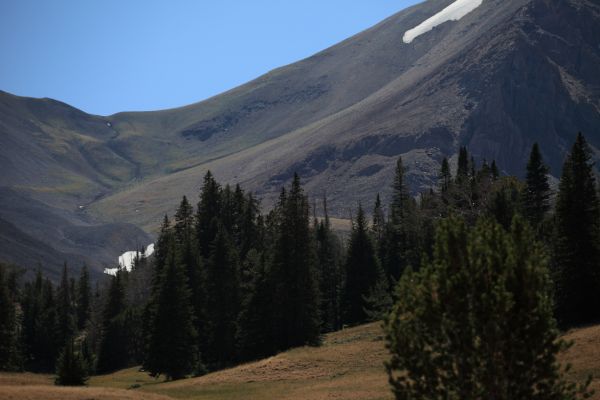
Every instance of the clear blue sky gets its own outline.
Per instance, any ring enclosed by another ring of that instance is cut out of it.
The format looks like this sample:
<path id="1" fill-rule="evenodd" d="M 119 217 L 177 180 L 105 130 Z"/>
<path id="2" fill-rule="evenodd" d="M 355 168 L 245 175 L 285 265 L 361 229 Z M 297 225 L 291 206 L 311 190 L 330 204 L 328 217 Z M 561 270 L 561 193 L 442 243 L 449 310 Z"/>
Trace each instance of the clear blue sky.
<path id="1" fill-rule="evenodd" d="M 299 1 L 277 0 L 162 0 L 0 0 L 0 89 L 23 96 L 56 98 L 91 113 L 104 115 L 126 110 L 152 110 L 180 106 L 204 99 L 246 82 L 272 69 L 309 56 L 373 25 L 419 0 L 307 0 Z"/>

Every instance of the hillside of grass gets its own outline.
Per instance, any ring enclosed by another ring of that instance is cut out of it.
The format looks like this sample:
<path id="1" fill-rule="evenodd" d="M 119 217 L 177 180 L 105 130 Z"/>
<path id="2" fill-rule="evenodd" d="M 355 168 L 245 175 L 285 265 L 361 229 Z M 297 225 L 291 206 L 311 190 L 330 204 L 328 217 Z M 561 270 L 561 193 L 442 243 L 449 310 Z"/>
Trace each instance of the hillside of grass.
<path id="1" fill-rule="evenodd" d="M 327 335 L 321 348 L 298 348 L 267 359 L 206 375 L 202 377 L 172 382 L 166 382 L 152 378 L 137 368 L 133 368 L 106 375 L 93 377 L 86 388 L 65 388 L 53 386 L 52 376 L 31 374 L 0 374 L 0 399 L 51 400 L 57 399 L 78 400 L 147 399 L 151 400 L 170 399 L 218 400 L 255 399 L 308 400 L 337 399 L 360 400 L 374 400 L 393 399 L 388 384 L 383 364 L 387 357 L 382 331 L 379 322 L 345 330 Z M 591 384 L 597 393 L 591 398 L 600 400 L 600 325 L 571 331 L 566 336 L 566 340 L 575 340 L 575 345 L 562 357 L 561 362 L 573 364 L 568 376 L 575 381 L 583 381 L 591 374 L 596 377 Z"/>

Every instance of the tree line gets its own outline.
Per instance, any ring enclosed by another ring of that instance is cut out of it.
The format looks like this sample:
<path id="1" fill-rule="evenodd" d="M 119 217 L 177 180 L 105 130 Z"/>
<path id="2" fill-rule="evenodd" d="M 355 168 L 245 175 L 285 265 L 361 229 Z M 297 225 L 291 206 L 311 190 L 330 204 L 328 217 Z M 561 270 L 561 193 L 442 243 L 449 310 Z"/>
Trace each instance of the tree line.
<path id="1" fill-rule="evenodd" d="M 347 241 L 333 232 L 327 210 L 327 199 L 322 199 L 323 218 L 315 217 L 297 174 L 289 187 L 282 189 L 274 209 L 262 215 L 258 200 L 240 187 L 221 186 L 209 171 L 204 178 L 199 200 L 195 208 L 185 196 L 171 219 L 165 216 L 151 259 L 138 258 L 131 273 L 123 270 L 93 291 L 85 267 L 78 280 L 69 277 L 67 266 L 57 287 L 38 273 L 34 281 L 19 284 L 18 269 L 0 267 L 0 368 L 39 371 L 63 371 L 64 383 L 71 382 L 68 371 L 86 370 L 90 373 L 104 373 L 139 364 L 152 375 L 176 379 L 205 373 L 305 345 L 318 345 L 322 334 L 347 326 L 385 318 L 392 309 L 392 315 L 402 316 L 404 307 L 424 308 L 409 288 L 427 287 L 441 273 L 431 265 L 456 264 L 443 270 L 448 275 L 476 280 L 481 270 L 464 270 L 470 249 L 479 236 L 488 237 L 490 257 L 498 257 L 515 237 L 532 244 L 531 248 L 515 242 L 510 249 L 536 265 L 548 254 L 548 280 L 537 284 L 541 294 L 552 294 L 539 318 L 547 323 L 537 332 L 552 330 L 555 317 L 561 329 L 600 321 L 600 206 L 590 149 L 583 136 L 579 134 L 564 164 L 557 192 L 553 190 L 537 143 L 532 149 L 524 181 L 501 174 L 495 162 L 477 161 L 461 146 L 455 169 L 443 158 L 437 187 L 412 197 L 406 181 L 406 169 L 401 158 L 397 161 L 390 204 L 386 207 L 377 193 L 368 213 L 359 203 Z M 447 303 L 454 314 L 465 312 L 466 303 Z M 458 284 L 449 293 L 454 296 L 467 288 Z M 532 283 L 545 271 L 533 269 Z M 389 341 L 411 349 L 411 343 L 393 340 Z M 390 368 L 402 365 L 400 356 Z M 518 290 L 535 292 L 536 286 Z M 467 289 L 475 290 L 476 281 Z M 390 323 L 390 331 L 399 327 Z"/>

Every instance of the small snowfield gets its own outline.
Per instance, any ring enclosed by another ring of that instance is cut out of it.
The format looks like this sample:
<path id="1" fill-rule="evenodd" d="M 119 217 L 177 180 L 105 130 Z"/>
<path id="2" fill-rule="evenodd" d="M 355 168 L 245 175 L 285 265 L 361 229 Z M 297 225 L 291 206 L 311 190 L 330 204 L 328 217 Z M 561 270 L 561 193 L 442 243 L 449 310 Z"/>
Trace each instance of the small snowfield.
<path id="1" fill-rule="evenodd" d="M 482 4 L 483 0 L 458 0 L 453 3 L 438 13 L 423 22 L 417 26 L 405 32 L 403 39 L 403 43 L 410 43 L 419 36 L 432 30 L 437 26 L 449 21 L 457 21 L 469 13 L 477 8 Z"/>

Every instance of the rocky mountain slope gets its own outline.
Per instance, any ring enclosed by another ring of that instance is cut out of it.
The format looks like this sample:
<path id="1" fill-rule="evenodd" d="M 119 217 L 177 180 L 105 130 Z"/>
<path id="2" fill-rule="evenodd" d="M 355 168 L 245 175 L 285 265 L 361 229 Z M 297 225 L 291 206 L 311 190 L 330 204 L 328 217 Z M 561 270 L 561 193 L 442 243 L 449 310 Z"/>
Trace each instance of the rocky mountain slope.
<path id="1" fill-rule="evenodd" d="M 595 149 L 600 149 L 600 5 L 594 0 L 486 0 L 457 21 L 445 22 L 405 43 L 404 34 L 455 2 L 451 0 L 429 0 L 398 13 L 370 29 L 309 58 L 274 71 L 226 93 L 186 107 L 154 112 L 124 113 L 103 117 L 89 115 L 49 99 L 24 99 L 0 92 L 0 186 L 66 215 L 70 224 L 91 224 L 93 230 L 118 238 L 122 223 L 133 224 L 151 235 L 165 212 L 170 212 L 184 193 L 195 199 L 203 174 L 210 168 L 221 182 L 240 183 L 260 195 L 266 208 L 296 170 L 302 175 L 308 191 L 316 197 L 326 193 L 334 215 L 344 217 L 359 201 L 370 204 L 376 191 L 387 197 L 395 160 L 402 154 L 410 169 L 409 176 L 414 191 L 434 185 L 441 158 L 454 156 L 459 146 L 466 145 L 478 160 L 495 158 L 506 173 L 521 175 L 529 148 L 537 140 L 553 174 L 558 175 L 564 155 L 578 130 L 584 132 Z M 10 200 L 0 216 L 29 237 L 55 247 L 43 232 L 19 224 L 24 211 L 11 211 Z M 145 233 L 130 226 L 129 245 L 149 240 Z M 80 243 L 61 251 L 95 254 L 96 250 L 78 250 Z M 106 253 L 114 252 L 123 242 L 106 243 Z M 0 255 L 12 252 L 2 244 Z"/>

